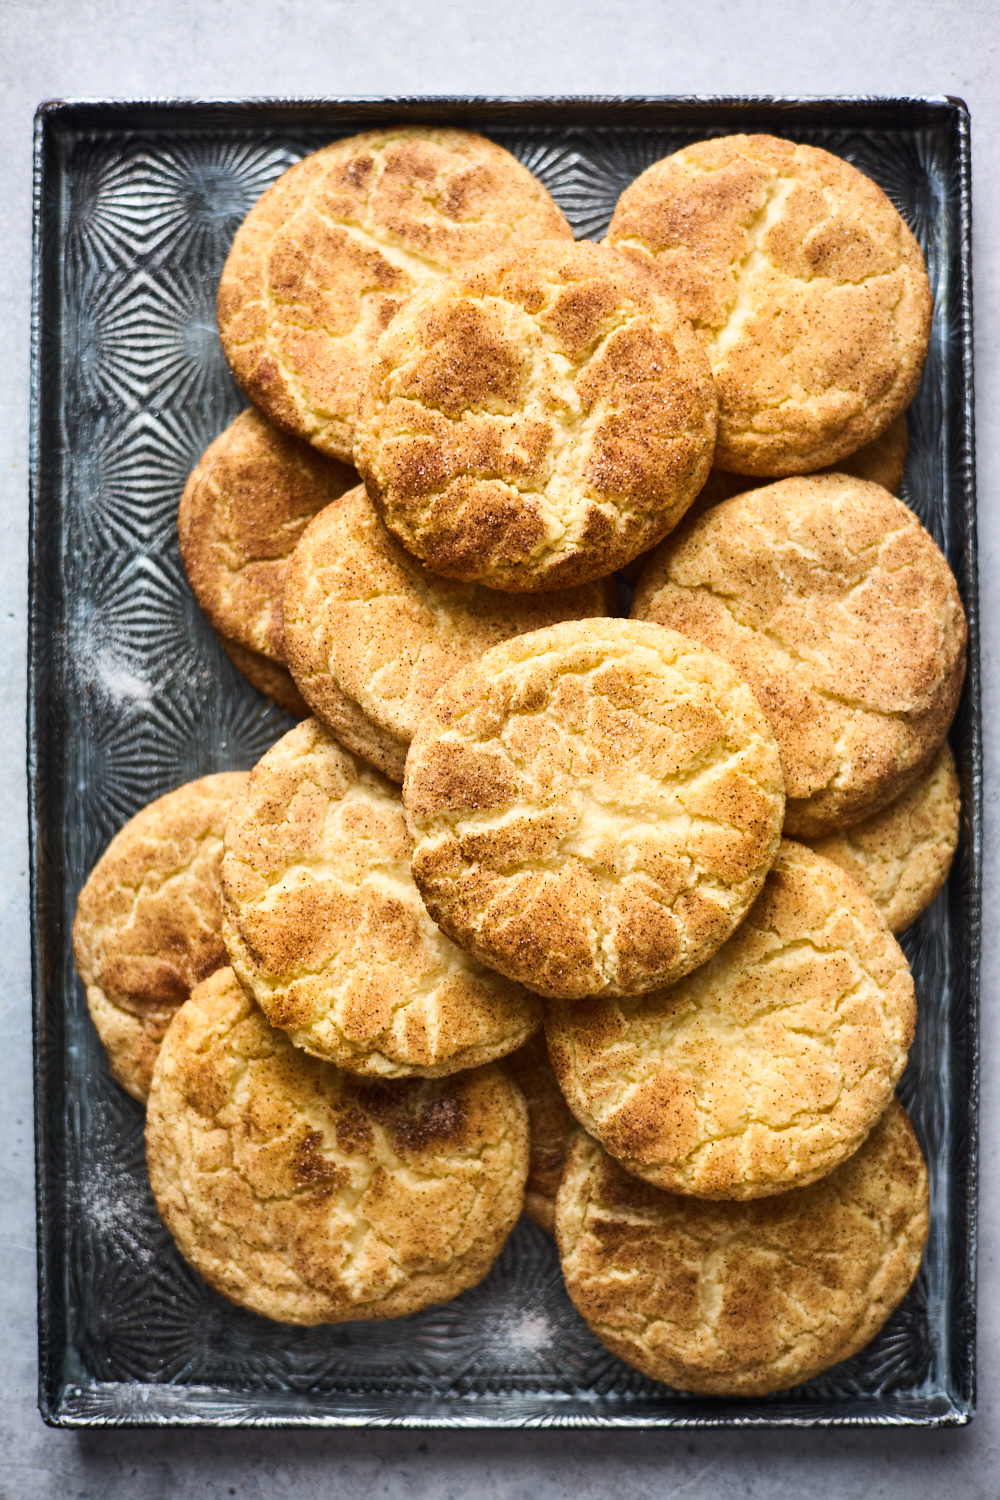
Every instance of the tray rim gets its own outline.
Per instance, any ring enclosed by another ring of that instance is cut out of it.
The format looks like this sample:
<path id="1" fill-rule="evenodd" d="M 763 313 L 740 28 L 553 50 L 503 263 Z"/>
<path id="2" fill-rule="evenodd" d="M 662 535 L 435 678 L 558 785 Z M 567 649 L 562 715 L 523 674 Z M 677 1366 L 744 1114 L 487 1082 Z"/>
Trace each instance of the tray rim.
<path id="1" fill-rule="evenodd" d="M 51 1427 L 454 1428 L 526 1429 L 578 1427 L 605 1429 L 941 1427 L 966 1425 L 975 1414 L 976 1373 L 979 1039 L 982 897 L 982 721 L 975 463 L 971 238 L 971 116 L 965 101 L 953 95 L 397 95 L 54 98 L 41 101 L 34 115 L 29 463 L 27 748 L 37 1250 L 38 1408 Z M 888 1411 L 856 1412 L 853 1400 L 836 1416 L 781 1409 L 780 1396 L 771 1414 L 713 1415 L 698 1402 L 669 1416 L 586 1412 L 587 1401 L 552 1397 L 556 1411 L 539 1416 L 486 1412 L 490 1406 L 519 1404 L 523 1397 L 455 1397 L 444 1414 L 439 1399 L 409 1397 L 399 1416 L 335 1411 L 335 1397 L 310 1398 L 312 1411 L 253 1410 L 258 1393 L 241 1394 L 217 1387 L 98 1382 L 83 1390 L 60 1377 L 49 1312 L 56 1270 L 50 1255 L 47 1138 L 50 1087 L 47 1075 L 43 933 L 44 821 L 37 805 L 39 690 L 38 569 L 41 527 L 43 313 L 47 286 L 43 202 L 47 154 L 60 126 L 124 135 L 130 114 L 177 128 L 186 114 L 192 129 L 219 128 L 228 112 L 308 118 L 330 110 L 356 118 L 398 110 L 410 118 L 461 114 L 525 116 L 535 111 L 611 130 L 644 124 L 647 111 L 678 119 L 727 109 L 739 113 L 772 111 L 778 116 L 825 111 L 851 118 L 858 128 L 898 127 L 951 126 L 956 148 L 958 233 L 954 267 L 958 284 L 962 425 L 961 499 L 969 640 L 966 684 L 971 797 L 963 815 L 969 871 L 968 1038 L 969 1084 L 964 1121 L 967 1161 L 964 1182 L 964 1315 L 950 1332 L 961 1358 L 953 1380 L 961 1395 L 887 1397 Z M 623 120 L 583 120 L 583 114 L 625 112 Z M 128 1414 L 114 1400 L 118 1391 L 130 1393 Z M 118 118 L 102 128 L 88 117 L 109 114 Z M 914 116 L 905 123 L 887 118 L 892 110 Z"/>

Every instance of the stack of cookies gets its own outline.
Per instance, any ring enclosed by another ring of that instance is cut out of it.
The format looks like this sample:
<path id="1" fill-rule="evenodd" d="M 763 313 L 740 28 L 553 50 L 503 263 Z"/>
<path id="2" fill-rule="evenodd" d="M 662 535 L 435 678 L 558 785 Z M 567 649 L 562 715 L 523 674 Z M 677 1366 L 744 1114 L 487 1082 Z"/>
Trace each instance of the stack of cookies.
<path id="1" fill-rule="evenodd" d="M 906 420 L 927 351 L 931 302 L 920 248 L 881 190 L 824 150 L 761 136 L 705 141 L 654 165 L 623 193 L 604 244 L 579 243 L 541 183 L 496 144 L 458 130 L 401 127 L 340 141 L 289 169 L 239 229 L 218 291 L 222 346 L 252 407 L 211 445 L 187 482 L 178 517 L 182 557 L 196 597 L 239 670 L 302 720 L 251 771 L 203 778 L 152 803 L 116 836 L 82 891 L 73 941 L 91 1012 L 119 1082 L 148 1107 L 147 1158 L 157 1206 L 185 1258 L 222 1294 L 273 1319 L 304 1323 L 399 1316 L 454 1296 L 486 1275 L 523 1208 L 555 1234 L 570 1296 L 600 1340 L 639 1370 L 685 1391 L 746 1396 L 789 1387 L 862 1348 L 911 1286 L 928 1229 L 927 1167 L 895 1092 L 917 1022 L 912 976 L 896 937 L 941 889 L 958 839 L 958 785 L 946 738 L 964 678 L 965 621 L 954 578 L 936 545 L 900 499 Z"/>

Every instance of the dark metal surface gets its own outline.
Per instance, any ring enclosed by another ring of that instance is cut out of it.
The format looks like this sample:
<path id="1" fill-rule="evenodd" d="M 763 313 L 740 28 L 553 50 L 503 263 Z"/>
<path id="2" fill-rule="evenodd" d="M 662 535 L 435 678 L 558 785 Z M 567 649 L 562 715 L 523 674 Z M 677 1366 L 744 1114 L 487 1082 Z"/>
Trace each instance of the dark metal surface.
<path id="1" fill-rule="evenodd" d="M 968 1421 L 974 1402 L 976 1094 L 982 792 L 973 455 L 968 115 L 959 101 L 943 100 L 428 100 L 70 103 L 44 105 L 37 117 L 28 743 L 30 781 L 39 1273 L 40 1410 L 47 1421 L 68 1426 L 112 1424 L 303 1425 L 940 1425 Z M 233 671 L 188 591 L 177 551 L 174 513 L 183 481 L 202 450 L 243 404 L 222 358 L 213 323 L 216 279 L 234 230 L 259 193 L 293 160 L 340 134 L 403 119 L 465 124 L 498 139 L 542 178 L 581 236 L 600 237 L 622 188 L 651 162 L 695 138 L 757 128 L 821 145 L 846 157 L 884 186 L 917 234 L 927 259 L 936 309 L 927 372 L 910 416 L 910 453 L 903 495 L 945 550 L 958 579 L 970 621 L 969 675 L 952 737 L 964 788 L 963 840 L 946 890 L 904 939 L 918 990 L 919 1031 L 901 1088 L 932 1170 L 932 1231 L 918 1282 L 877 1339 L 856 1358 L 793 1390 L 764 1400 L 710 1400 L 678 1394 L 619 1363 L 592 1337 L 567 1301 L 551 1239 L 523 1220 L 488 1279 L 452 1302 L 396 1322 L 299 1329 L 271 1323 L 226 1303 L 185 1266 L 156 1215 L 145 1174 L 141 1110 L 112 1082 L 71 961 L 70 930 L 78 889 L 112 834 L 147 801 L 199 773 L 251 765 L 291 722 Z"/>

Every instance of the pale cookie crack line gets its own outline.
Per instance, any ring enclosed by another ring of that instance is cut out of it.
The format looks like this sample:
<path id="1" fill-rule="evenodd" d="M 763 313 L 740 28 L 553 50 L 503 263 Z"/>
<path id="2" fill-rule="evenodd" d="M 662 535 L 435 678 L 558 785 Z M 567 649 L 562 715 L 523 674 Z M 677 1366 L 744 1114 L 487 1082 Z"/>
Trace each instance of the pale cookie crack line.
<path id="1" fill-rule="evenodd" d="M 557 334 L 541 326 L 534 315 L 527 315 L 539 342 L 539 353 L 532 352 L 531 396 L 514 413 L 499 413 L 473 407 L 455 415 L 423 396 L 401 393 L 390 398 L 436 414 L 456 426 L 488 417 L 496 421 L 504 420 L 515 433 L 517 424 L 531 418 L 533 410 L 541 412 L 541 419 L 563 436 L 551 458 L 549 475 L 526 483 L 501 473 L 477 468 L 456 470 L 450 477 L 421 495 L 427 496 L 416 512 L 426 524 L 432 502 L 461 477 L 502 483 L 517 496 L 539 496 L 564 529 L 557 538 L 547 538 L 535 551 L 549 550 L 566 535 L 580 508 L 576 492 L 603 509 L 626 510 L 630 516 L 637 509 L 583 481 L 583 470 L 591 455 L 592 443 L 584 440 L 608 421 L 623 414 L 628 405 L 609 401 L 606 395 L 586 408 L 576 392 L 576 376 L 599 360 L 610 340 L 622 330 L 650 317 L 650 313 L 628 300 L 628 312 L 617 309 L 614 323 L 594 340 L 586 353 L 574 359 L 557 347 Z M 544 372 L 538 369 L 548 359 L 562 365 L 560 387 L 565 400 L 554 410 L 538 397 L 539 381 L 545 386 Z M 485 307 L 496 302 L 508 305 L 499 294 L 465 295 L 463 302 Z M 700 430 L 694 418 L 689 417 L 681 431 L 671 436 L 670 443 L 697 436 Z M 402 372 L 406 360 L 402 356 L 394 363 L 387 364 L 383 385 Z M 571 498 L 570 508 L 552 503 L 559 498 L 551 490 L 554 483 Z M 568 453 L 574 458 L 571 473 L 559 473 L 560 460 Z M 692 376 L 687 383 L 697 384 Z"/>

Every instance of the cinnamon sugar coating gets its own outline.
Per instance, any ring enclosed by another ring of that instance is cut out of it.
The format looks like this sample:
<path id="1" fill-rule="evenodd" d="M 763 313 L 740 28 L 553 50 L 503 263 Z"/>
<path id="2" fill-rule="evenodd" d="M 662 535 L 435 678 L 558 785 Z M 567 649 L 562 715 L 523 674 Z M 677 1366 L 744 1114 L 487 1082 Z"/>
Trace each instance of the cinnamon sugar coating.
<path id="1" fill-rule="evenodd" d="M 720 394 L 719 432 L 715 463 L 727 471 L 776 477 L 829 467 L 877 437 L 912 400 L 920 381 L 929 341 L 932 305 L 924 258 L 913 235 L 882 189 L 850 164 L 824 150 L 765 135 L 739 135 L 692 144 L 648 168 L 621 194 L 606 241 L 650 270 L 702 335 Z"/>
<path id="2" fill-rule="evenodd" d="M 957 707 L 965 671 L 966 621 L 954 576 L 936 544 L 906 505 L 872 483 L 835 474 L 787 479 L 727 500 L 684 526 L 653 555 L 637 586 L 631 614 L 683 632 L 724 657 L 751 686 L 770 720 L 781 749 L 787 796 L 785 832 L 809 838 L 852 825 L 884 807 L 924 770 L 943 741 Z"/>
<path id="3" fill-rule="evenodd" d="M 525 1210 L 535 1222 L 550 1233 L 555 1231 L 555 1202 L 570 1144 L 577 1131 L 577 1123 L 560 1089 L 551 1065 L 544 1035 L 541 1031 L 503 1061 L 503 1066 L 522 1091 L 528 1108 L 530 1136 L 529 1171 L 525 1189 Z"/>
<path id="4" fill-rule="evenodd" d="M 555 1074 L 576 1117 L 628 1171 L 664 1189 L 709 1198 L 751 1199 L 785 1191 L 823 1176 L 856 1150 L 886 1107 L 906 1062 L 916 1017 L 913 981 L 905 957 L 869 897 L 840 869 L 803 846 L 785 840 L 756 902 L 738 930 L 708 962 L 670 987 L 636 998 L 601 998 L 581 1003 L 550 1002 L 546 1009 L 546 1037 Z"/>
<path id="5" fill-rule="evenodd" d="M 401 783 L 407 747 L 435 695 L 454 673 L 503 640 L 567 618 L 611 615 L 618 609 L 617 591 L 610 580 L 544 594 L 510 595 L 433 575 L 398 543 L 382 523 L 363 486 L 358 486 L 319 514 L 307 527 L 290 562 L 284 597 L 284 638 L 286 655 L 297 684 L 317 716 L 341 742 Z"/>
<path id="6" fill-rule="evenodd" d="M 87 992 L 88 1006 L 117 1080 L 138 1102 L 145 1102 L 155 1058 L 168 1024 L 193 987 L 227 961 L 221 933 L 221 871 L 223 828 L 232 802 L 247 782 L 245 771 L 210 775 L 184 785 L 146 805 L 115 836 L 91 872 L 79 896 L 73 931 L 74 958 Z"/>
<path id="7" fill-rule="evenodd" d="M 945 742 L 928 769 L 882 811 L 848 829 L 808 842 L 815 851 L 839 866 L 869 894 L 895 934 L 903 932 L 936 898 L 948 875 L 958 842 L 961 805 L 960 787 L 951 750 Z"/>
<path id="8" fill-rule="evenodd" d="M 286 570 L 297 541 L 313 516 L 357 482 L 356 472 L 279 431 L 259 413 L 248 408 L 210 444 L 187 480 L 178 509 L 178 531 L 182 561 L 193 592 L 215 630 L 223 637 L 278 664 L 284 665 L 282 603 Z"/>
<path id="9" fill-rule="evenodd" d="M 515 593 L 565 588 L 605 576 L 668 533 L 685 511 L 706 479 L 715 443 L 717 397 L 707 358 L 691 327 L 649 277 L 610 250 L 587 242 L 571 245 L 550 241 L 511 249 L 416 295 L 380 338 L 359 410 L 355 462 L 390 531 L 433 572 Z"/>
<path id="10" fill-rule="evenodd" d="M 356 1079 L 294 1048 L 282 1032 L 273 1029 L 227 968 L 198 987 L 173 1022 L 158 1059 L 148 1109 L 146 1143 L 150 1180 L 159 1212 L 188 1262 L 223 1296 L 264 1316 L 299 1325 L 401 1316 L 455 1296 L 487 1273 L 521 1211 L 528 1150 L 526 1109 L 518 1091 L 498 1068 L 476 1069 L 445 1080 L 410 1080 L 390 1086 Z"/>
<path id="11" fill-rule="evenodd" d="M 412 873 L 433 917 L 454 940 L 481 960 L 542 994 L 578 999 L 591 994 L 638 994 L 669 982 L 705 961 L 735 929 L 755 899 L 777 850 L 784 800 L 777 747 L 755 697 L 724 662 L 673 632 L 635 622 L 596 619 L 562 623 L 503 643 L 460 672 L 437 696 L 415 735 L 408 755 L 403 797 L 415 844 Z"/>
<path id="12" fill-rule="evenodd" d="M 528 991 L 486 968 L 455 946 L 431 921 L 410 874 L 411 845 L 398 788 L 338 744 L 316 720 L 308 720 L 282 738 L 258 763 L 227 824 L 223 870 L 225 943 L 235 972 L 275 1026 L 283 1028 L 296 1045 L 351 1072 L 381 1078 L 442 1075 L 489 1062 L 519 1047 L 541 1025 L 540 1003 Z"/>
<path id="13" fill-rule="evenodd" d="M 710 1203 L 664 1192 L 630 1176 L 582 1131 L 573 1143 L 556 1206 L 557 1236 L 569 1296 L 594 1332 L 615 1355 L 654 1378 L 681 1390 L 710 1395 L 753 1396 L 786 1389 L 857 1353 L 872 1339 L 907 1292 L 917 1273 L 928 1231 L 929 1197 L 926 1165 L 904 1109 L 894 1098 L 860 1150 L 831 1174 L 812 1185 L 753 1203 Z"/>

